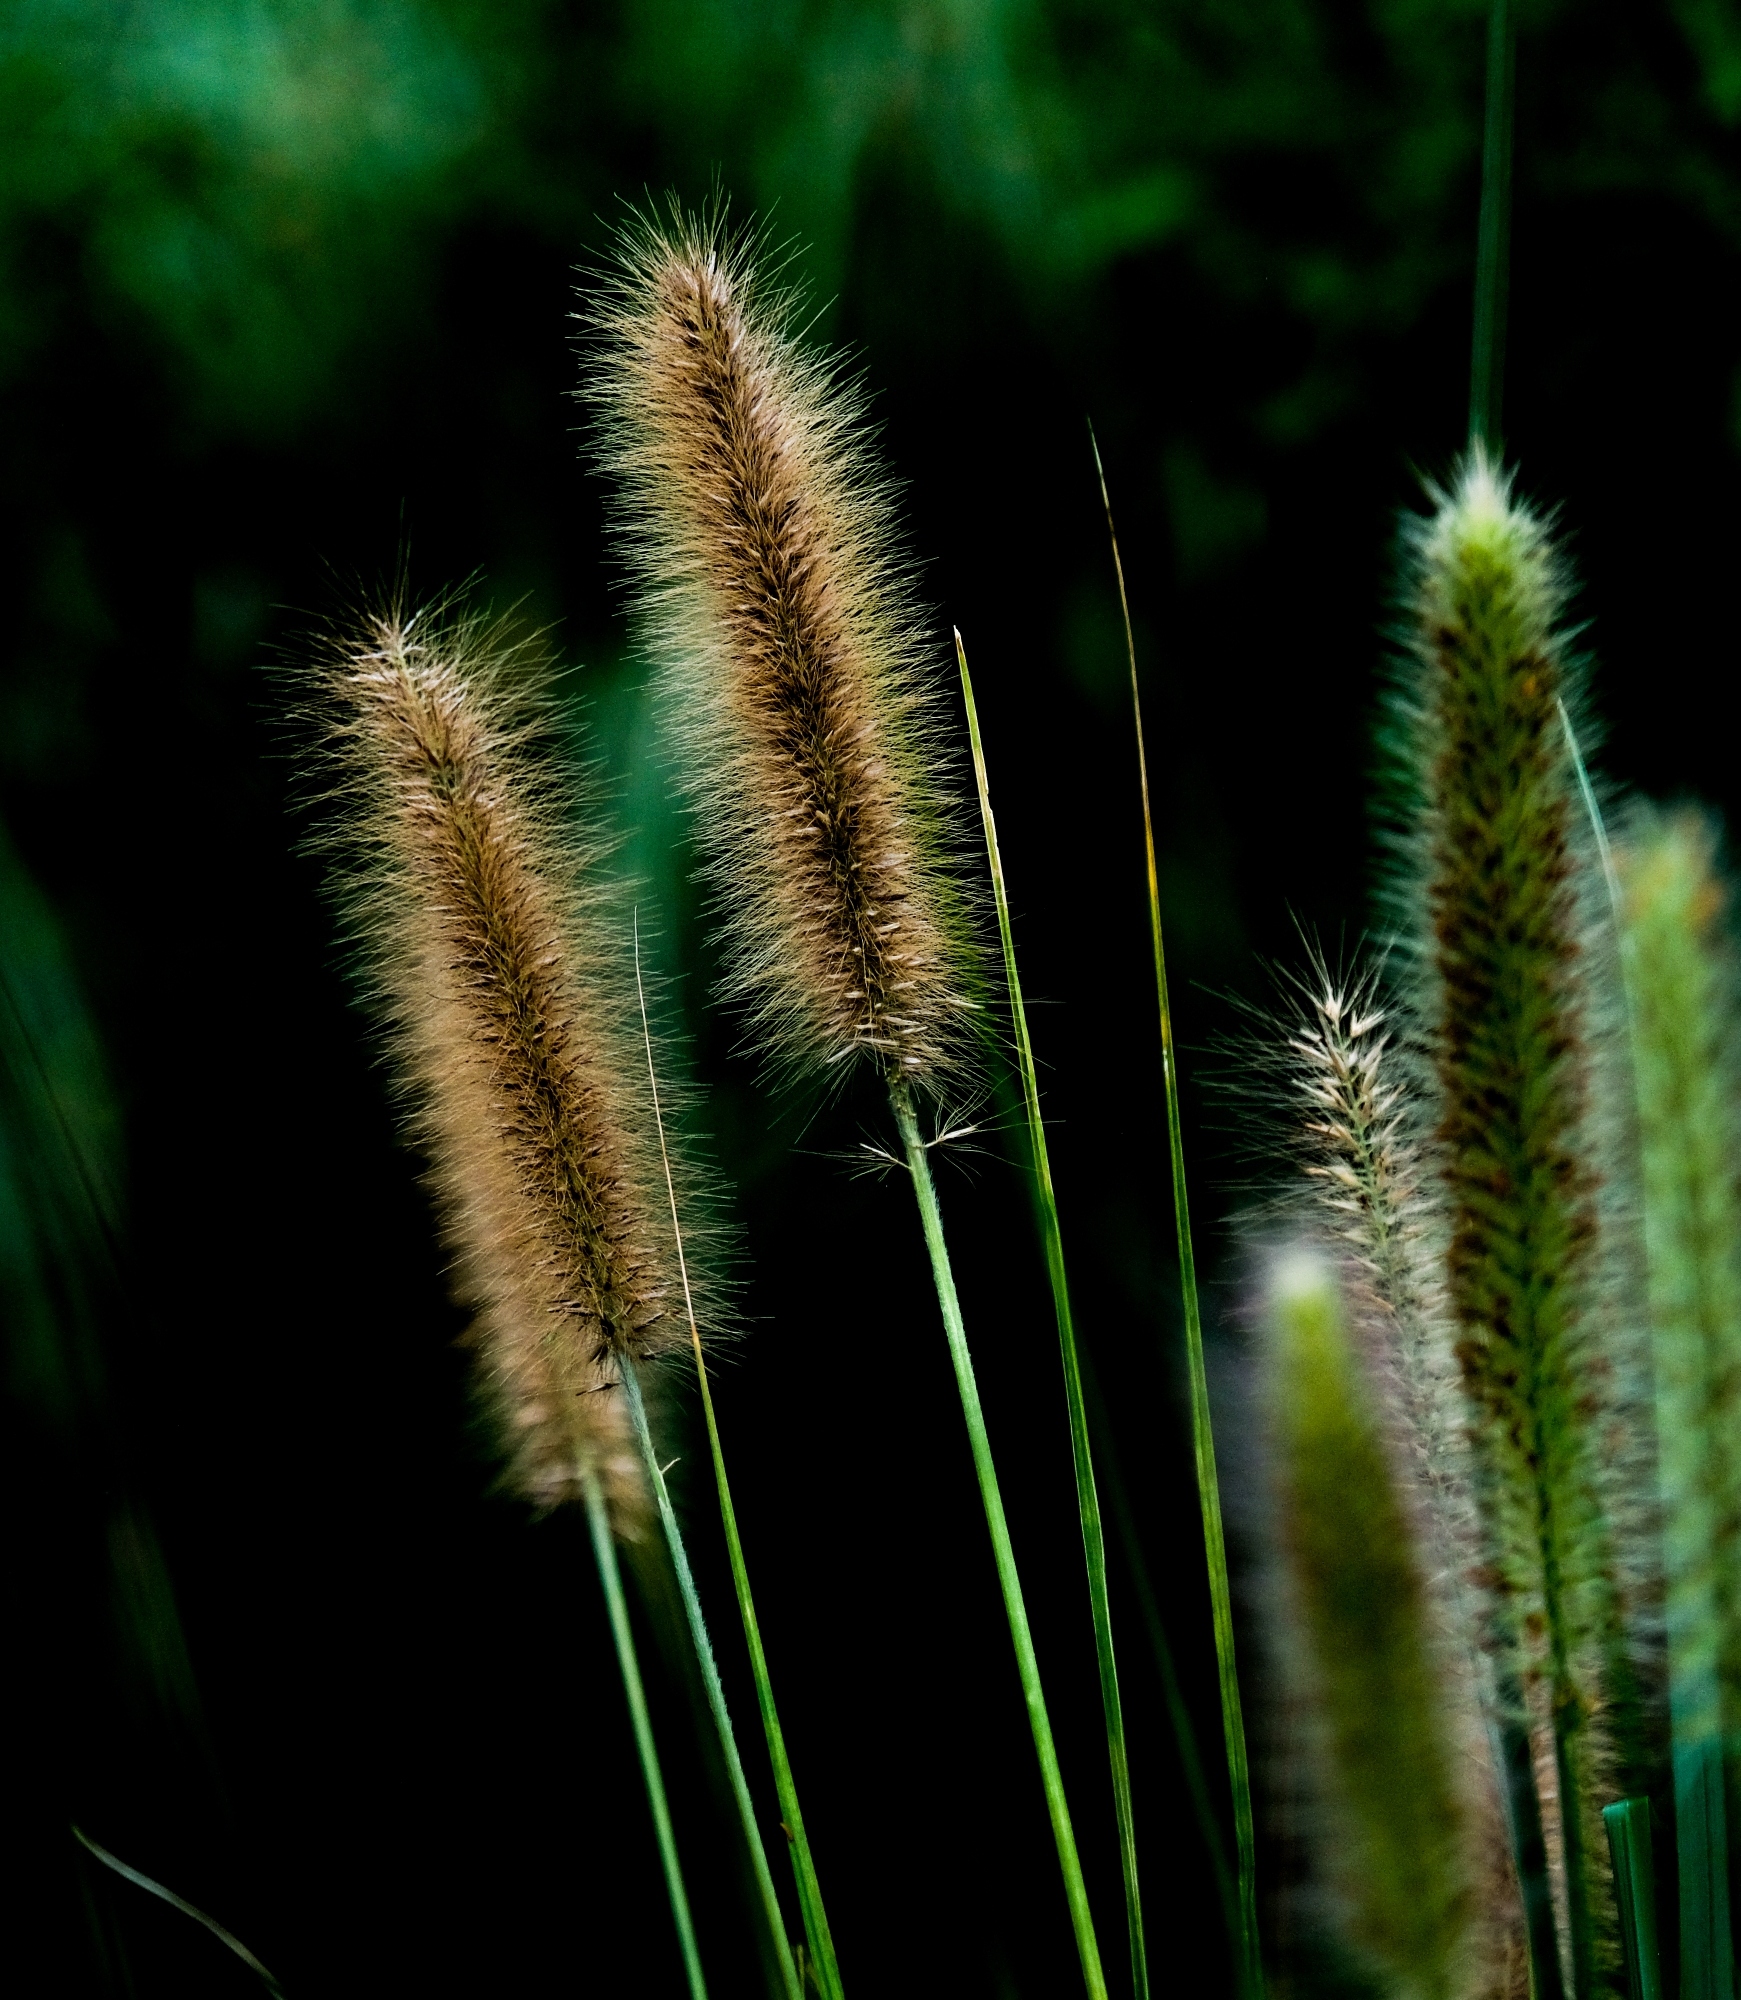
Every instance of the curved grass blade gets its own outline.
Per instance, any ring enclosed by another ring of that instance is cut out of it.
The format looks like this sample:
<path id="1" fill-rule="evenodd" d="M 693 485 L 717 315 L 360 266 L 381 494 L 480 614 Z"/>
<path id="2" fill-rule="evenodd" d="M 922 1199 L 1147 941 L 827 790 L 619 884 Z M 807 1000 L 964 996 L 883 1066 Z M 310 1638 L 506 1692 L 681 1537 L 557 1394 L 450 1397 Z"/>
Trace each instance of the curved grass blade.
<path id="1" fill-rule="evenodd" d="M 1107 1587 L 1105 1545 L 1057 1207 L 1039 1101 L 1033 1052 L 1014 950 L 1008 900 L 973 689 L 961 635 L 954 633 L 1018 1055 L 1048 1274 L 1054 1301 L 1063 1367 L 1075 1475 L 1117 1821 L 1134 1989 L 1137 2000 L 1147 2000 L 1149 1989 L 1128 1758 Z"/>
<path id="2" fill-rule="evenodd" d="M 843 2000 L 842 1982 L 775 1703 L 726 1472 L 708 1376 L 692 1302 L 673 1179 L 666 1145 L 641 971 L 637 921 L 634 941 L 637 993 L 647 1057 L 655 1124 L 658 1132 L 694 1354 L 732 1572 L 785 1830 L 788 1838 L 809 1951 L 809 1964 L 826 2000 Z"/>
<path id="3" fill-rule="evenodd" d="M 1264 1990 L 1255 1894 L 1255 1844 L 1248 1763 L 1236 1663 L 1230 1592 L 1206 1374 L 1185 1173 L 1177 1064 L 1166 974 L 1151 807 L 1134 644 L 1123 571 L 1103 467 L 1091 424 L 1090 437 L 1108 526 L 1126 636 L 1143 813 L 1149 906 L 1160 1022 L 1175 1219 L 1189 1375 L 1194 1453 L 1210 1584 L 1225 1745 L 1235 1824 L 1241 1931 L 1241 1990 L 1248 2000 L 1257 2000 Z"/>
<path id="4" fill-rule="evenodd" d="M 603 1491 L 595 1472 L 588 1465 L 582 1472 L 586 1513 L 646 1786 L 664 1874 L 692 2000 L 706 2000 L 706 1987 L 694 1934 L 658 1757 L 652 1731 Z"/>
<path id="5" fill-rule="evenodd" d="M 278 2000 L 284 2000 L 283 1990 L 270 1972 L 246 1946 L 215 1919 L 159 1882 L 124 1862 L 73 1824 L 70 1829 L 79 1844 L 104 1865 L 123 1878 L 160 1899 L 203 1926 L 251 1969 Z"/>
<path id="6" fill-rule="evenodd" d="M 898 1078 L 891 1086 L 890 1097 L 915 1192 L 964 1415 L 1052 1827 L 1084 1979 L 1092 2000 L 1106 2000 L 1106 1985 L 1019 1578 L 943 1231 L 940 1209 L 910 1089 Z"/>

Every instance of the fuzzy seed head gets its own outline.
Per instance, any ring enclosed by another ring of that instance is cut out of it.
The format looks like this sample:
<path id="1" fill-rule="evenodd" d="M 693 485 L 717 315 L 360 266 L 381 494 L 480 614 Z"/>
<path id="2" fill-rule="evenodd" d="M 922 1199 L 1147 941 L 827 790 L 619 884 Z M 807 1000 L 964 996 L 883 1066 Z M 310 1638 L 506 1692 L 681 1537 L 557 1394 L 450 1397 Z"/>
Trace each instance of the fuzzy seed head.
<path id="1" fill-rule="evenodd" d="M 1513 498 L 1508 481 L 1477 451 L 1411 540 L 1406 638 L 1394 733 L 1404 811 L 1398 905 L 1428 1083 L 1447 1246 L 1445 1268 L 1499 1623 L 1522 1666 L 1521 1690 L 1552 1718 L 1566 1890 L 1565 1920 L 1580 1983 L 1610 1977 L 1617 1962 L 1598 1806 L 1613 1793 L 1613 1719 L 1623 1672 L 1609 1435 L 1618 1402 L 1613 1354 L 1604 1338 L 1604 1198 L 1594 1044 L 1604 969 L 1592 944 L 1595 881 L 1565 728 L 1582 691 L 1559 621 L 1567 590 L 1544 520 Z"/>
<path id="2" fill-rule="evenodd" d="M 383 1016 L 413 1139 L 425 1153 L 461 1296 L 477 1315 L 472 1337 L 501 1426 L 514 1485 L 541 1506 L 576 1496 L 585 1470 L 601 1478 L 620 1530 L 633 1532 L 647 1497 L 619 1381 L 621 1366 L 665 1353 L 684 1333 L 669 1225 L 655 1191 L 614 955 L 601 946 L 596 860 L 566 828 L 534 744 L 537 717 L 510 693 L 513 649 L 477 621 L 390 610 L 332 649 L 318 673 L 330 729 L 337 883 L 373 1000 Z"/>
<path id="3" fill-rule="evenodd" d="M 641 640 L 661 665 L 681 784 L 695 812 L 722 923 L 726 986 L 775 1068 L 814 1075 L 869 1060 L 889 1075 L 935 1084 L 964 1060 L 974 955 L 958 889 L 927 640 L 894 548 L 889 492 L 868 451 L 859 397 L 833 364 L 804 352 L 794 334 L 795 303 L 757 272 L 755 240 L 673 209 L 668 224 L 645 218 L 624 236 L 618 273 L 600 287 L 585 316 L 594 335 L 585 394 L 598 412 L 599 459 L 620 487 L 619 537 L 635 586 Z"/>
<path id="4" fill-rule="evenodd" d="M 1642 1173 L 1642 1200 L 1657 1411 L 1673 1729 L 1677 1764 L 1741 1725 L 1741 1474 L 1732 1445 L 1741 1416 L 1741 986 L 1726 923 L 1727 888 L 1718 869 L 1716 828 L 1694 808 L 1662 814 L 1640 806 L 1615 852 L 1624 893 Z"/>

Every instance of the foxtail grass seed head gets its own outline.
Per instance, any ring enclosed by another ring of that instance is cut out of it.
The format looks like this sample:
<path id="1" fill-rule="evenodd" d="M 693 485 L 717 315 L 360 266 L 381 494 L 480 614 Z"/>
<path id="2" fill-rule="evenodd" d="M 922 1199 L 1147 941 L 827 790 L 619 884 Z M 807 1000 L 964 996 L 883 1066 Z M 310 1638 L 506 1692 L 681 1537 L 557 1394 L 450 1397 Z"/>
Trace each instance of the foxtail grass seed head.
<path id="1" fill-rule="evenodd" d="M 1662 813 L 1640 805 L 1615 850 L 1625 909 L 1640 1140 L 1648 1299 L 1654 1356 L 1675 1760 L 1719 1739 L 1726 1707 L 1730 1732 L 1741 1734 L 1741 1470 L 1733 1444 L 1741 1424 L 1741 988 L 1727 922 L 1730 892 L 1717 867 L 1717 836 L 1710 819 L 1693 807 Z"/>
<path id="2" fill-rule="evenodd" d="M 1435 2000 L 1469 1992 L 1470 1903 L 1463 1808 L 1445 1716 L 1420 1553 L 1397 1487 L 1333 1262 L 1318 1252 L 1297 1246 L 1272 1258 L 1265 1285 L 1264 1404 L 1288 1630 L 1296 1636 L 1298 1656 L 1290 1664 L 1310 1720 L 1306 1734 L 1318 1770 L 1316 1848 L 1341 1932 L 1382 1977 L 1386 1992 Z"/>
<path id="3" fill-rule="evenodd" d="M 668 218 L 642 217 L 624 233 L 617 271 L 602 281 L 583 316 L 591 332 L 584 394 L 597 412 L 598 459 L 619 486 L 618 537 L 632 577 L 640 639 L 661 666 L 680 782 L 694 811 L 722 923 L 726 995 L 745 1009 L 753 1035 L 778 1071 L 816 1076 L 869 1060 L 890 1077 L 936 1086 L 967 1060 L 975 950 L 958 880 L 933 651 L 896 549 L 890 490 L 871 453 L 859 390 L 798 340 L 796 299 L 757 267 L 762 245 L 714 212 L 692 219 L 673 206 Z"/>
<path id="4" fill-rule="evenodd" d="M 1409 540 L 1404 660 L 1392 736 L 1400 801 L 1399 952 L 1412 975 L 1415 1022 L 1425 1048 L 1447 1241 L 1446 1278 L 1470 1420 L 1497 1641 L 1522 1662 L 1522 1686 L 1551 1724 L 1561 1817 L 1562 1919 L 1579 1990 L 1615 1977 L 1618 1959 L 1599 1806 L 1614 1794 L 1612 1721 L 1621 1666 L 1612 1484 L 1602 1463 L 1616 1414 L 1617 1372 L 1603 1338 L 1604 1198 L 1593 1042 L 1604 1009 L 1592 922 L 1594 873 L 1565 723 L 1580 710 L 1581 678 L 1561 626 L 1567 583 L 1544 520 L 1512 495 L 1510 481 L 1477 448 Z"/>
<path id="5" fill-rule="evenodd" d="M 569 829 L 539 749 L 540 715 L 512 686 L 530 664 L 496 629 L 437 608 L 409 617 L 395 607 L 367 618 L 319 663 L 318 688 L 330 722 L 332 847 L 344 910 L 388 1038 L 412 1138 L 425 1154 L 461 1297 L 477 1314 L 473 1337 L 517 1489 L 540 1506 L 575 1497 L 588 1470 L 603 1482 L 620 1532 L 634 1532 L 648 1501 L 619 1373 L 682 1342 L 686 1325 L 656 1153 L 650 1156 L 619 954 L 602 936 L 597 857 Z"/>

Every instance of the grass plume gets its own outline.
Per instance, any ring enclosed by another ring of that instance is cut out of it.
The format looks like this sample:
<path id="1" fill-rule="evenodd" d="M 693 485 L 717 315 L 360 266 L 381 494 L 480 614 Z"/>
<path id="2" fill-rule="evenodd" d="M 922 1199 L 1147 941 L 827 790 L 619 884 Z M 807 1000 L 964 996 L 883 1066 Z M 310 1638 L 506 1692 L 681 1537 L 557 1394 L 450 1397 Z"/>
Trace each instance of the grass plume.
<path id="1" fill-rule="evenodd" d="M 869 1057 L 888 1073 L 933 1085 L 967 1057 L 973 948 L 953 870 L 947 804 L 937 778 L 949 761 L 935 716 L 930 647 L 894 546 L 890 491 L 869 450 L 860 395 L 837 366 L 798 344 L 795 297 L 759 267 L 755 235 L 729 231 L 719 210 L 690 218 L 674 205 L 668 218 L 640 217 L 623 235 L 619 268 L 591 299 L 588 396 L 598 413 L 599 458 L 621 493 L 617 534 L 635 584 L 640 635 L 664 670 L 679 775 L 695 814 L 722 918 L 727 997 L 745 1008 L 753 1036 L 777 1069 L 815 1076 Z"/>
<path id="2" fill-rule="evenodd" d="M 412 615 L 392 605 L 331 646 L 317 671 L 328 714 L 339 890 L 371 993 L 384 1019 L 412 1137 L 425 1154 L 461 1297 L 477 1314 L 473 1339 L 517 1489 L 540 1507 L 582 1497 L 582 1466 L 601 1480 L 618 1527 L 632 1527 L 647 1507 L 635 1443 L 614 1385 L 619 1357 L 648 1361 L 683 1341 L 681 1290 L 639 1098 L 619 956 L 597 934 L 598 861 L 561 810 L 549 768 L 537 753 L 538 707 L 514 689 L 529 665 L 496 629 L 438 606 Z"/>
<path id="3" fill-rule="evenodd" d="M 1561 717 L 1579 704 L 1578 672 L 1560 628 L 1567 585 L 1544 520 L 1522 505 L 1479 445 L 1408 544 L 1407 661 L 1400 677 L 1392 738 L 1401 809 L 1398 897 L 1404 955 L 1432 1087 L 1431 1114 L 1447 1239 L 1446 1277 L 1462 1381 L 1471 1406 L 1475 1483 L 1492 1591 L 1490 1636 L 1499 1656 L 1515 1831 L 1521 1841 L 1533 1806 L 1518 1744 L 1520 1701 L 1551 1736 L 1552 1756 L 1535 1789 L 1557 1840 L 1568 1971 L 1580 1997 L 1612 1982 L 1619 1964 L 1600 1808 L 1613 1776 L 1617 1593 L 1599 1442 L 1614 1372 L 1599 1335 L 1602 1187 L 1594 1145 L 1596 971 L 1584 918 L 1588 886 L 1577 788 Z M 1532 1922 L 1534 1975 L 1543 2000 L 1560 1979 Z"/>
<path id="4" fill-rule="evenodd" d="M 619 535 L 635 579 L 642 640 L 663 665 L 666 708 L 722 915 L 727 998 L 741 1005 L 770 1068 L 790 1076 L 837 1077 L 856 1064 L 871 1065 L 886 1083 L 930 1258 L 1085 1983 L 1093 2000 L 1106 1993 L 1093 1922 L 918 1115 L 918 1092 L 936 1093 L 971 1063 L 978 957 L 949 802 L 939 780 L 952 763 L 927 640 L 894 547 L 889 490 L 870 453 L 859 396 L 837 367 L 798 345 L 792 300 L 758 271 L 756 238 L 726 231 L 720 210 L 691 219 L 673 204 L 668 220 L 642 216 L 625 233 L 619 266 L 585 315 L 594 335 L 587 392 L 599 413 L 599 458 L 620 485 Z"/>

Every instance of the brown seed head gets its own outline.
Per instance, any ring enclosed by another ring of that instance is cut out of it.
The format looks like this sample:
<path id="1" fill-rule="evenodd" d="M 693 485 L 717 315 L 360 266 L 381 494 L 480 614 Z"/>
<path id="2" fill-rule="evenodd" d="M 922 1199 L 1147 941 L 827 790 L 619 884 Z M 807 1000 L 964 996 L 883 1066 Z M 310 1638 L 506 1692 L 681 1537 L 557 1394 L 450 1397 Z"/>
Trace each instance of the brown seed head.
<path id="1" fill-rule="evenodd" d="M 673 1278 L 671 1228 L 655 1192 L 619 985 L 596 939 L 598 906 L 583 885 L 596 862 L 563 827 L 529 737 L 537 721 L 507 691 L 513 650 L 477 622 L 391 610 L 370 618 L 326 660 L 321 676 L 333 713 L 341 893 L 388 1031 L 415 1139 L 426 1152 L 461 1296 L 477 1313 L 473 1339 L 505 1432 L 513 1482 L 540 1505 L 573 1497 L 585 1464 L 602 1478 L 620 1526 L 631 1528 L 645 1501 L 642 1475 L 617 1380 L 624 1356 L 648 1360 L 683 1339 L 682 1295 Z"/>
<path id="2" fill-rule="evenodd" d="M 697 816 L 723 920 L 727 995 L 745 1005 L 754 1031 L 779 1067 L 816 1072 L 869 1056 L 888 1074 L 934 1081 L 962 1059 L 973 953 L 951 864 L 948 808 L 934 777 L 947 763 L 933 717 L 927 642 L 893 549 L 889 493 L 867 450 L 860 398 L 832 364 L 803 353 L 792 335 L 793 299 L 769 289 L 754 268 L 755 241 L 673 210 L 669 226 L 644 219 L 625 236 L 620 267 L 585 315 L 595 334 L 586 393 L 600 411 L 600 460 L 621 484 L 620 536 L 635 578 L 642 636 L 664 667 L 683 785 Z"/>

